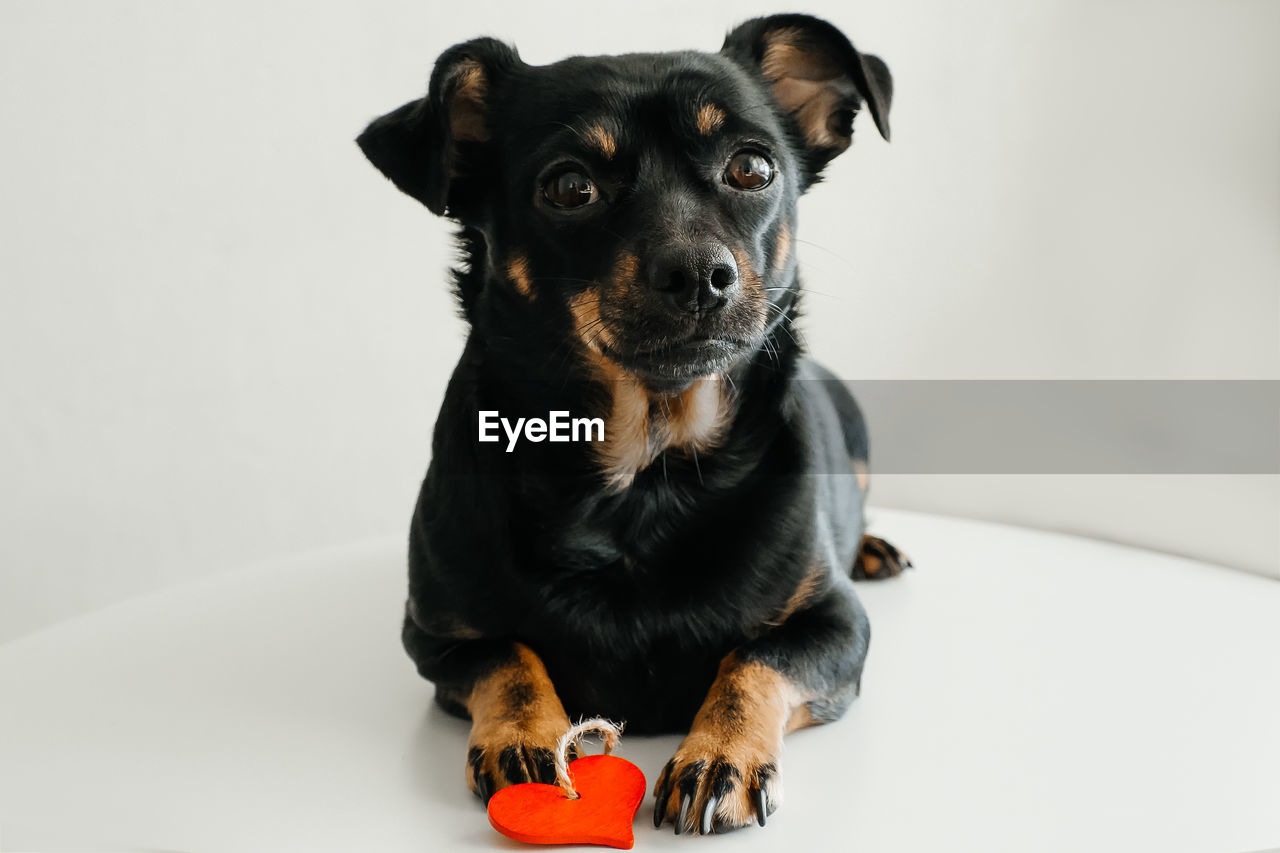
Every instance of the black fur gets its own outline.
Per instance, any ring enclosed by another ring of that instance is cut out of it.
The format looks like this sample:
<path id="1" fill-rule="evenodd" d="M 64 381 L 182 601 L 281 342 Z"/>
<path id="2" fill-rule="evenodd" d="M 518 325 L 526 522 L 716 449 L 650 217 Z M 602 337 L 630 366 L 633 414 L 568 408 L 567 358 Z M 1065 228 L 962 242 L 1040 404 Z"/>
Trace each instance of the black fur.
<path id="1" fill-rule="evenodd" d="M 862 499 L 849 456 L 866 457 L 866 434 L 857 406 L 835 379 L 806 359 L 795 337 L 799 287 L 793 260 L 776 265 L 780 228 L 794 229 L 796 202 L 838 150 L 809 145 L 796 117 L 781 108 L 759 66 L 766 34 L 786 26 L 845 70 L 849 93 L 830 125 L 842 134 L 864 100 L 886 139 L 891 81 L 883 61 L 859 54 L 834 26 L 803 15 L 752 20 L 730 34 L 720 54 L 688 52 L 569 59 L 542 68 L 524 64 L 512 48 L 487 38 L 458 45 L 440 57 L 427 96 L 374 121 L 358 141 L 373 163 L 410 196 L 458 221 L 465 262 L 454 279 L 470 335 L 446 392 L 410 536 L 410 606 L 403 626 L 405 647 L 446 708 L 461 714 L 471 685 L 523 642 L 540 656 L 570 717 L 601 715 L 626 722 L 632 733 L 686 730 L 726 654 L 767 663 L 820 697 L 810 708 L 816 720 L 838 718 L 857 691 L 870 630 L 849 578 L 863 530 Z M 606 316 L 629 353 L 706 324 L 735 341 L 732 352 L 639 360 L 631 367 L 658 393 L 678 393 L 700 371 L 727 373 L 737 390 L 736 410 L 719 446 L 702 454 L 670 450 L 621 489 L 608 488 L 591 444 L 524 444 L 507 454 L 504 444 L 477 443 L 478 410 L 497 410 L 505 417 L 608 414 L 608 394 L 575 336 L 569 301 L 609 274 L 626 252 L 639 258 L 638 284 Z M 772 304 L 758 328 L 729 306 L 718 317 L 677 317 L 658 308 L 663 246 L 708 235 L 747 256 Z M 608 200 L 579 211 L 544 210 L 537 192 L 548 172 L 567 161 L 586 169 Z M 450 97 L 463 68 L 482 71 L 485 138 L 458 141 L 450 127 Z M 753 194 L 724 189 L 720 176 L 728 157 L 748 145 L 765 149 L 778 168 L 777 186 Z M 771 625 L 815 563 L 824 568 L 815 596 L 781 625 Z M 691 128 L 692 104 L 710 102 L 725 113 L 724 127 L 708 135 Z M 617 156 L 603 157 L 582 134 L 590 124 L 604 125 L 616 142 Z M 532 296 L 514 286 L 505 265 L 513 252 L 527 259 Z"/>

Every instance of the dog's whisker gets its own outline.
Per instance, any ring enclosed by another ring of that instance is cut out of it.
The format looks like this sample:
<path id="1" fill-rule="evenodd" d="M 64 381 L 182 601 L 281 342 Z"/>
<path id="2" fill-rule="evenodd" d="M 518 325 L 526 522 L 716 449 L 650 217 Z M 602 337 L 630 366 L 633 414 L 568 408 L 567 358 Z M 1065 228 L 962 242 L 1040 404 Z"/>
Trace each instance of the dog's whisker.
<path id="1" fill-rule="evenodd" d="M 794 242 L 815 248 L 828 254 L 840 261 L 852 269 L 854 265 L 851 260 L 837 252 L 821 244 L 802 238 L 794 237 Z"/>
<path id="2" fill-rule="evenodd" d="M 822 291 L 811 289 L 809 286 L 805 285 L 798 288 L 786 286 L 779 286 L 762 288 L 765 292 L 771 292 L 795 290 L 799 293 L 811 294 L 828 298 L 839 299 L 844 297 Z"/>
<path id="3" fill-rule="evenodd" d="M 771 344 L 770 340 L 767 336 L 762 342 L 765 351 L 776 366 L 780 366 L 781 362 L 775 347 Z"/>
<path id="4" fill-rule="evenodd" d="M 792 333 L 788 327 L 792 321 L 792 318 L 776 306 L 770 306 L 774 308 L 783 319 L 775 328 L 782 331 L 791 339 L 794 344 L 799 345 L 799 342 Z"/>

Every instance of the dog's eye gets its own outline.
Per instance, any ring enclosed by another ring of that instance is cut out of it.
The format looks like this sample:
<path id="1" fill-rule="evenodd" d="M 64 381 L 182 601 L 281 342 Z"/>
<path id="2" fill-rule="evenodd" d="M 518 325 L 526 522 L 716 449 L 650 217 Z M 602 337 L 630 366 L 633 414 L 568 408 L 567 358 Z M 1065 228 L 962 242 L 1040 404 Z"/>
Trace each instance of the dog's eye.
<path id="1" fill-rule="evenodd" d="M 764 154 L 757 151 L 743 151 L 738 153 L 730 160 L 725 172 L 725 180 L 729 185 L 742 190 L 760 190 L 772 182 L 775 172 L 773 164 Z"/>
<path id="2" fill-rule="evenodd" d="M 577 171 L 567 170 L 547 178 L 542 187 L 543 196 L 550 205 L 560 208 L 578 208 L 597 201 L 600 194 L 590 178 Z"/>

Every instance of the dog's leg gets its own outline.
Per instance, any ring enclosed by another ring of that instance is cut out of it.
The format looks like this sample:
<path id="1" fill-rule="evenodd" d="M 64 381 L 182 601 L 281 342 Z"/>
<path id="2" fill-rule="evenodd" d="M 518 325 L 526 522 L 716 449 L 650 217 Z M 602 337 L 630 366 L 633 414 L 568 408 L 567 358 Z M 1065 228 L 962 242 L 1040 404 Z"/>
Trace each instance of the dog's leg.
<path id="1" fill-rule="evenodd" d="M 445 637 L 428 634 L 407 614 L 404 626 L 403 643 L 423 676 L 437 683 L 436 701 L 448 711 L 472 720 L 464 775 L 469 789 L 486 802 L 495 791 L 513 784 L 531 781 L 555 783 L 553 756 L 558 739 L 571 725 L 541 659 L 529 647 L 515 642 L 457 636 Z"/>
<path id="2" fill-rule="evenodd" d="M 723 660 L 716 678 L 687 735 L 658 778 L 655 788 L 655 826 L 669 819 L 679 832 L 708 832 L 738 827 L 757 819 L 761 826 L 782 800 L 779 757 L 785 732 L 838 719 L 857 695 L 869 638 L 869 623 L 847 577 L 826 574 L 828 586 L 762 636 L 738 648 Z"/>
<path id="3" fill-rule="evenodd" d="M 850 573 L 855 580 L 879 580 L 897 576 L 906 568 L 913 567 L 910 559 L 902 552 L 886 540 L 869 534 L 863 534 Z M 865 440 L 862 456 L 854 456 L 851 460 L 858 488 L 864 502 L 869 491 L 869 468 L 865 453 Z"/>
<path id="4" fill-rule="evenodd" d="M 558 739 L 571 725 L 541 660 L 526 645 L 515 643 L 510 658 L 477 679 L 463 702 L 473 722 L 468 744 L 466 775 L 468 787 L 485 801 L 496 791 L 509 785 L 530 781 L 555 783 L 553 756 Z"/>

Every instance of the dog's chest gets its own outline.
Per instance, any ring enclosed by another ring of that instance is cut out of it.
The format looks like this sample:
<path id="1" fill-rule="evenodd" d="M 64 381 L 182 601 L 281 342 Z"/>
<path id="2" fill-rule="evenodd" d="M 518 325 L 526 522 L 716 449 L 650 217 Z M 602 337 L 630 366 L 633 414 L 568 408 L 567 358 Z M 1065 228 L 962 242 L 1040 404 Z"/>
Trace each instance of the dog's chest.
<path id="1" fill-rule="evenodd" d="M 716 377 L 697 380 L 681 394 L 668 396 L 654 395 L 633 379 L 606 373 L 602 377 L 610 395 L 605 420 L 605 439 L 596 450 L 597 464 L 610 490 L 616 493 L 630 489 L 639 473 L 655 465 L 665 463 L 664 454 L 695 455 L 715 447 L 722 439 L 731 415 L 731 403 L 720 379 Z"/>
<path id="2" fill-rule="evenodd" d="M 676 558 L 680 540 L 691 533 L 689 529 L 695 521 L 690 509 L 693 504 L 681 483 L 638 484 L 616 493 L 592 494 L 571 505 L 545 528 L 547 552 L 554 566 L 575 574 L 583 572 L 608 572 L 640 580 L 646 575 L 658 572 Z"/>

